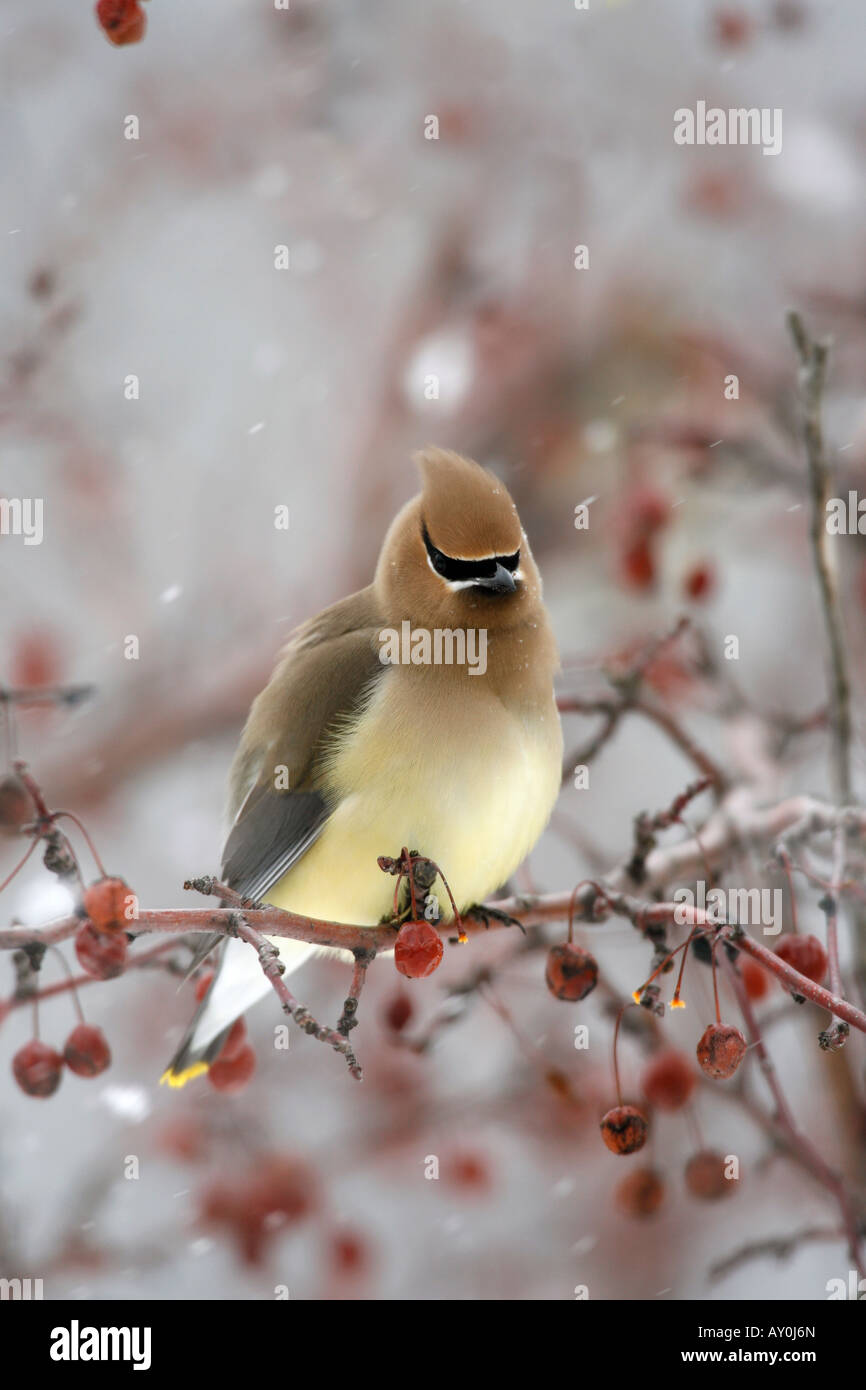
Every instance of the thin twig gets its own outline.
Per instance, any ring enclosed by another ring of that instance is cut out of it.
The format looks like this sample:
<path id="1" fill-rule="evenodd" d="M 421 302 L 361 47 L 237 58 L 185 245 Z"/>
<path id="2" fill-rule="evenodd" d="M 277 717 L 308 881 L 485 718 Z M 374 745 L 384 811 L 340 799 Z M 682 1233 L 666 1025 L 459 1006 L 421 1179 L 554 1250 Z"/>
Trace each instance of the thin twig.
<path id="1" fill-rule="evenodd" d="M 283 975 L 285 969 L 276 947 L 263 934 L 250 924 L 248 914 L 232 910 L 233 934 L 246 941 L 257 950 L 262 969 L 274 989 L 282 1008 L 304 1032 L 329 1045 L 345 1058 L 351 1076 L 359 1082 L 363 1077 L 363 1071 L 346 1037 L 332 1029 L 318 1023 L 307 1008 L 296 999 L 286 984 Z"/>
<path id="2" fill-rule="evenodd" d="M 834 799 L 840 804 L 848 804 L 852 798 L 850 756 L 851 734 L 850 685 L 847 667 L 844 631 L 835 568 L 831 558 L 827 517 L 830 477 L 824 447 L 821 414 L 829 354 L 829 342 L 812 340 L 799 314 L 792 310 L 788 315 L 788 325 L 801 362 L 800 381 L 803 409 L 803 429 L 810 484 L 810 540 L 820 596 L 828 649 L 832 751 L 831 768 Z"/>

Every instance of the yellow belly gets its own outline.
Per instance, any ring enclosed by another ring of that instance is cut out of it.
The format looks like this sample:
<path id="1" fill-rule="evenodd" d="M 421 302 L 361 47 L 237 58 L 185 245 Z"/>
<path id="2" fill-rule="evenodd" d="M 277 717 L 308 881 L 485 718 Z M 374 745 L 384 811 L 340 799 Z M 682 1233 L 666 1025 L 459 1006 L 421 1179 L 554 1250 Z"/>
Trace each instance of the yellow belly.
<path id="1" fill-rule="evenodd" d="M 395 880 L 377 868 L 378 855 L 397 856 L 404 845 L 436 861 L 447 878 L 460 911 L 484 899 L 507 879 L 535 844 L 546 823 L 559 789 L 562 747 L 561 732 L 555 706 L 527 721 L 508 712 L 499 701 L 481 700 L 461 707 L 460 724 L 455 728 L 415 702 L 411 721 L 401 718 L 390 689 L 377 696 L 355 730 L 342 740 L 331 766 L 330 781 L 339 803 L 318 840 L 266 896 L 273 904 L 317 918 L 373 926 L 392 911 Z M 452 915 L 444 888 L 434 886 L 444 918 Z"/>

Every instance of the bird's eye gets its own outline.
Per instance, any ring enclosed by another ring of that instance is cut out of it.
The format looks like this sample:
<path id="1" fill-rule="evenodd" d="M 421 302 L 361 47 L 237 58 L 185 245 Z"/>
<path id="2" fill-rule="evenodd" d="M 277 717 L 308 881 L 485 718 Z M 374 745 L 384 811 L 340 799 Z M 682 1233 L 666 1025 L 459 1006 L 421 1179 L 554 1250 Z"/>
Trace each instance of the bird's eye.
<path id="1" fill-rule="evenodd" d="M 513 573 L 517 570 L 520 559 L 520 550 L 508 556 L 498 556 L 476 560 L 464 560 L 448 556 L 434 545 L 424 524 L 422 528 L 422 535 L 430 562 L 434 570 L 449 582 L 469 583 L 494 577 L 498 567 L 502 566 Z"/>

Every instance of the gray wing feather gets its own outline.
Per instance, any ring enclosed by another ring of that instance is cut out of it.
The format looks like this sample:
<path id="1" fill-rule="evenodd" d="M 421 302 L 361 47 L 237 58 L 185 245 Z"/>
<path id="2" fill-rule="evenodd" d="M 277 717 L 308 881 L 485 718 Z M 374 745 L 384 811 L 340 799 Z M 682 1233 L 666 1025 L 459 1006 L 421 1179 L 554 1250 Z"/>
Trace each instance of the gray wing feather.
<path id="1" fill-rule="evenodd" d="M 224 846 L 222 874 L 225 882 L 243 896 L 256 900 L 262 899 L 267 892 L 307 850 L 321 832 L 331 810 L 322 794 L 314 790 L 291 793 L 271 791 L 258 786 L 250 793 Z"/>

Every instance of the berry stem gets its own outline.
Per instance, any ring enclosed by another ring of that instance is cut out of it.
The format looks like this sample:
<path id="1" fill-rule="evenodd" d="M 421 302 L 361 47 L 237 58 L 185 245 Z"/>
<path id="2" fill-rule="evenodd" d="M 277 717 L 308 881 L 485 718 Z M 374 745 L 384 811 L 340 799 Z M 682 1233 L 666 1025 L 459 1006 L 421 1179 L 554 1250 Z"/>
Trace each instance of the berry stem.
<path id="1" fill-rule="evenodd" d="M 716 936 L 713 941 L 711 947 L 711 962 L 713 983 L 716 1023 L 721 1024 L 719 997 L 717 964 L 716 957 L 716 950 L 719 938 Z"/>
<path id="2" fill-rule="evenodd" d="M 680 994 L 688 952 L 688 948 L 698 929 L 693 928 L 683 945 L 683 953 L 674 994 L 671 1001 L 670 1008 L 686 1008 L 685 1002 L 680 998 Z"/>
<path id="3" fill-rule="evenodd" d="M 675 957 L 679 952 L 684 950 L 688 945 L 694 932 L 685 941 L 671 951 L 660 963 L 653 971 L 644 984 L 632 993 L 632 998 L 636 1004 L 640 1004 L 640 999 L 643 993 L 655 979 Z"/>
<path id="4" fill-rule="evenodd" d="M 613 1037 L 613 1066 L 616 1092 L 617 1096 L 617 1104 L 621 1107 L 623 1104 L 617 1053 L 619 1032 L 622 1018 L 626 1009 L 632 1006 L 626 1001 L 620 1008 L 618 1012 Z"/>
<path id="5" fill-rule="evenodd" d="M 90 835 L 81 821 L 74 813 L 67 811 L 58 811 L 54 813 L 54 820 L 65 817 L 72 820 L 83 836 L 86 842 L 100 874 L 104 878 L 108 877 L 100 856 L 97 851 Z"/>
<path id="6" fill-rule="evenodd" d="M 62 964 L 68 983 L 68 987 L 72 994 L 74 1007 L 80 1023 L 84 1023 L 85 1019 L 81 1005 L 74 977 L 68 962 L 64 955 L 57 946 L 51 945 L 49 948 Z"/>

